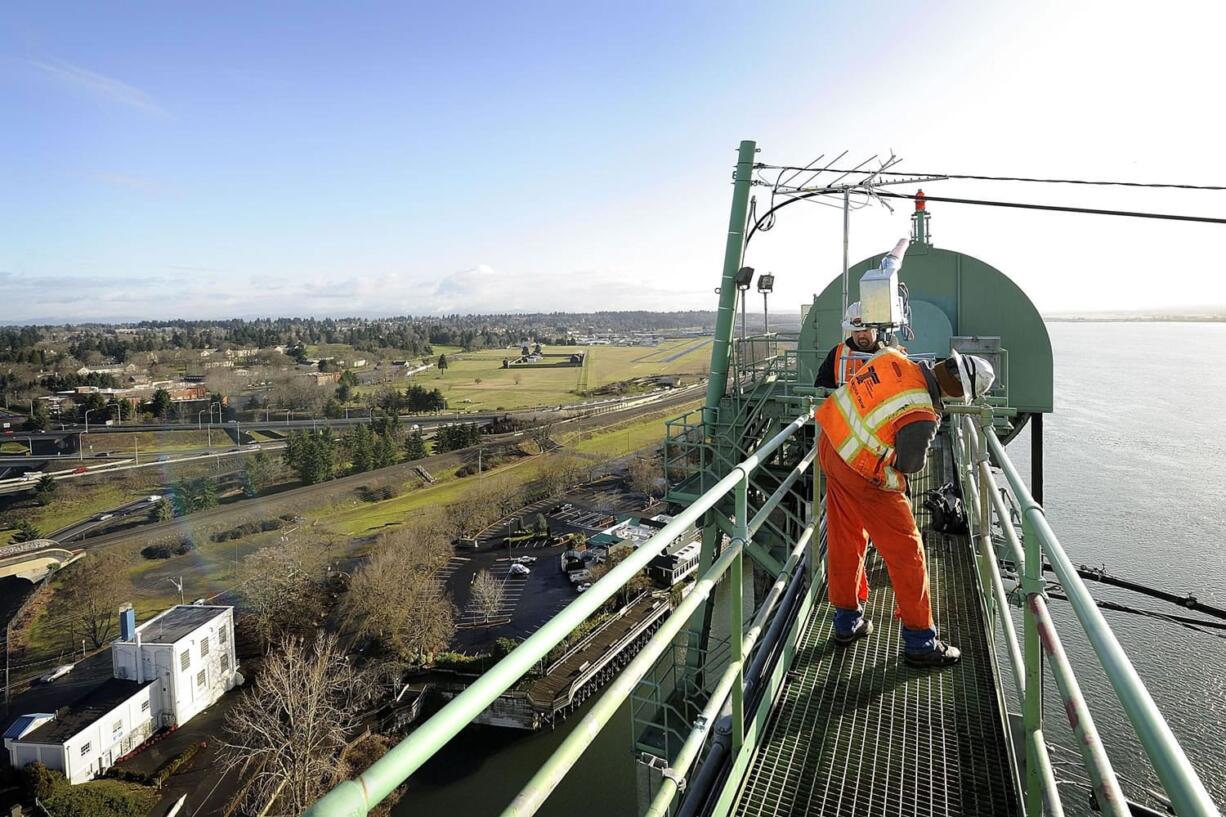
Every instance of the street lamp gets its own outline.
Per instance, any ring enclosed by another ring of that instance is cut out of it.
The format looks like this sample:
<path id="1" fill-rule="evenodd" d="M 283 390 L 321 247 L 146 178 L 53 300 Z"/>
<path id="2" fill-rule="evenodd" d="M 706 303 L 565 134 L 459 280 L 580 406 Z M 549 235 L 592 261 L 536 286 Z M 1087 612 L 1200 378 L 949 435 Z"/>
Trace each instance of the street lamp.
<path id="1" fill-rule="evenodd" d="M 100 409 L 95 408 L 86 410 L 84 416 L 84 424 L 85 426 L 84 433 L 89 433 L 89 425 L 88 420 L 89 414 Z"/>
<path id="2" fill-rule="evenodd" d="M 211 415 L 211 408 L 209 409 L 202 409 L 197 412 L 198 416 L 198 430 L 203 430 L 203 426 L 201 418 L 202 414 L 209 410 Z"/>
<path id="3" fill-rule="evenodd" d="M 769 334 L 769 330 L 767 304 L 767 295 L 773 291 L 774 274 L 769 273 L 759 275 L 757 286 L 757 291 L 762 294 L 764 310 L 764 334 Z"/>

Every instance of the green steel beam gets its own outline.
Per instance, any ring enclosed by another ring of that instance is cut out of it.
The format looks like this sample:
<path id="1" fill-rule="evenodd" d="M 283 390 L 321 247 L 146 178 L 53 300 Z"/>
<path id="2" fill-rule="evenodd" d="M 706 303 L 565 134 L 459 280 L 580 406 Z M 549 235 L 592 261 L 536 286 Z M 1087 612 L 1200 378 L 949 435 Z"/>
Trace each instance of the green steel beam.
<path id="1" fill-rule="evenodd" d="M 756 143 L 750 139 L 740 143 L 735 174 L 734 191 L 720 289 L 716 324 L 711 356 L 704 417 L 709 430 L 716 420 L 720 401 L 726 387 L 738 292 L 735 285 L 735 277 L 743 258 L 744 236 Z"/>

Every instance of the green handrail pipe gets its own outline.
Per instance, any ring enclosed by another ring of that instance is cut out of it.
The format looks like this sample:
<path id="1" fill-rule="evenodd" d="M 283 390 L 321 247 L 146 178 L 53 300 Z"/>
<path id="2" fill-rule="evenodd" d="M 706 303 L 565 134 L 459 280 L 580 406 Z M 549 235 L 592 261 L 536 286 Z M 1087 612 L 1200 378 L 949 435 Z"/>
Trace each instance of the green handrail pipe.
<path id="1" fill-rule="evenodd" d="M 576 599 L 392 749 L 356 779 L 342 782 L 305 812 L 306 817 L 362 817 L 400 785 L 443 746 L 535 666 L 550 651 L 694 523 L 774 453 L 787 440 L 811 419 L 807 411 L 760 447 L 583 594 Z"/>
<path id="2" fill-rule="evenodd" d="M 1171 730 L 1048 523 L 1042 507 L 1036 502 L 1005 452 L 1004 446 L 991 428 L 985 430 L 985 438 L 997 465 L 1002 471 L 1021 509 L 1025 539 L 1035 536 L 1058 579 L 1156 772 L 1176 813 L 1182 817 L 1221 817 L 1218 810 Z"/>

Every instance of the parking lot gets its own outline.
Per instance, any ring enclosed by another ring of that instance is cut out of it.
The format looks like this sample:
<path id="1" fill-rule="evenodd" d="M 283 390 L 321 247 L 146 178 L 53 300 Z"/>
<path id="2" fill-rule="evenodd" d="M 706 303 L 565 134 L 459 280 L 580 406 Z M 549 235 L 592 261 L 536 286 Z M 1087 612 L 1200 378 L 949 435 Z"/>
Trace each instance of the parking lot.
<path id="1" fill-rule="evenodd" d="M 620 515 L 643 512 L 638 499 L 620 489 L 617 480 L 601 481 L 563 496 L 535 502 L 504 518 L 477 536 L 477 548 L 459 551 L 437 574 L 437 579 L 445 584 L 458 610 L 457 631 L 451 649 L 469 652 L 485 649 L 496 639 L 502 637 L 524 639 L 577 597 L 577 592 L 561 569 L 559 559 L 567 545 L 552 544 L 544 538 L 507 546 L 507 535 L 521 526 L 531 527 L 539 514 L 547 517 L 552 538 L 576 531 L 588 536 L 612 525 Z M 481 570 L 486 570 L 503 585 L 504 594 L 499 610 L 488 621 L 471 598 L 472 586 Z M 526 565 L 530 572 L 527 576 L 511 574 L 512 560 L 526 555 L 536 556 L 536 561 Z"/>

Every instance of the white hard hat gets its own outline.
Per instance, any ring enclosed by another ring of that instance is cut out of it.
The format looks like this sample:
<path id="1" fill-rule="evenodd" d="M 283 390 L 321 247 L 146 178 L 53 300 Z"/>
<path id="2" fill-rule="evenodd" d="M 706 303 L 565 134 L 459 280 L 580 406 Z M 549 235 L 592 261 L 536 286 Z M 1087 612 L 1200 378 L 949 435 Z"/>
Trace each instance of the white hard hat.
<path id="1" fill-rule="evenodd" d="M 856 331 L 860 331 L 866 328 L 861 324 L 862 313 L 860 301 L 856 301 L 848 305 L 843 320 L 842 327 L 845 332 L 850 333 Z"/>
<path id="2" fill-rule="evenodd" d="M 993 385 L 995 378 L 995 372 L 990 362 L 985 358 L 974 355 L 962 355 L 955 350 L 944 362 L 947 368 L 956 373 L 962 386 L 963 396 L 963 402 L 969 403 L 986 395 Z"/>

